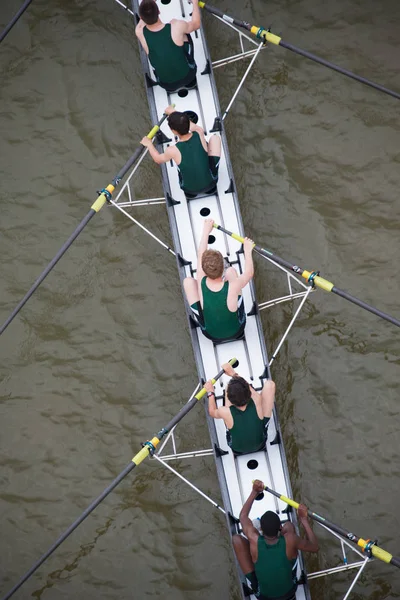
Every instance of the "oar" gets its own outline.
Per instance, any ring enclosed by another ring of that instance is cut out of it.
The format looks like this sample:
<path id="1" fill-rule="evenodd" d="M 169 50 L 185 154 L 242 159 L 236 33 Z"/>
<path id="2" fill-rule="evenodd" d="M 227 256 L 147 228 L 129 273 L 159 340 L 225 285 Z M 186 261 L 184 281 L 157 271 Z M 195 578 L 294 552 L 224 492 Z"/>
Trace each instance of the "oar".
<path id="1" fill-rule="evenodd" d="M 144 443 L 142 448 L 132 459 L 132 460 L 118 476 L 113 481 L 89 506 L 81 515 L 54 543 L 14 586 L 1 600 L 8 600 L 31 576 L 45 561 L 70 535 L 89 515 L 132 470 L 146 459 L 150 454 L 152 455 L 160 442 L 168 432 L 172 430 L 182 418 L 188 414 L 192 409 L 206 394 L 206 389 L 203 387 L 193 398 L 184 405 L 181 409 L 151 440 Z M 225 373 L 222 368 L 211 381 L 214 385 L 218 379 Z M 236 358 L 232 358 L 229 362 L 234 368 L 239 364 Z"/>
<path id="2" fill-rule="evenodd" d="M 263 248 L 255 244 L 254 248 L 259 254 L 268 258 L 287 269 L 292 271 L 306 279 L 312 285 L 318 287 L 328 292 L 334 293 L 364 309 L 399 327 L 400 327 L 400 321 L 388 314 L 374 307 L 355 297 L 349 293 L 337 287 L 332 283 L 325 279 L 319 276 L 319 272 L 316 271 L 310 272 L 281 258 L 270 251 Z M 222 231 L 243 244 L 244 238 L 214 223 L 214 227 Z"/>
<path id="3" fill-rule="evenodd" d="M 278 36 L 261 27 L 255 26 L 245 21 L 237 19 L 226 14 L 222 11 L 200 0 L 198 5 L 211 13 L 221 18 L 227 22 L 247 30 L 254 34 L 258 38 L 270 43 L 281 46 L 293 52 L 329 68 L 375 89 L 383 92 L 395 98 L 400 99 L 400 93 L 394 91 L 356 74 L 333 63 L 295 46 L 283 40 Z"/>
<path id="4" fill-rule="evenodd" d="M 19 10 L 5 28 L 0 35 L 0 43 L 1 43 L 9 32 L 19 19 L 28 7 L 32 1 L 33 0 L 26 0 L 22 7 Z"/>
<path id="5" fill-rule="evenodd" d="M 127 172 L 146 150 L 144 146 L 140 144 L 138 148 L 107 187 L 101 190 L 98 197 L 91 207 L 89 211 L 71 235 L 45 269 L 37 279 L 29 290 L 0 328 L 0 336 L 40 285 L 54 267 L 69 248 L 95 214 L 98 213 L 107 201 L 111 200 L 113 192 Z M 148 139 L 153 139 L 163 122 L 168 117 L 165 113 L 157 124 L 150 131 L 147 135 Z"/>
<path id="6" fill-rule="evenodd" d="M 361 547 L 363 551 L 388 564 L 391 564 L 400 569 L 400 558 L 394 556 L 376 545 L 376 542 L 372 542 L 359 537 L 353 533 L 333 523 L 327 519 L 313 512 L 308 509 L 308 513 L 309 517 L 347 539 Z M 269 487 L 265 486 L 265 490 L 296 509 L 298 509 L 299 504 L 292 499 L 280 494 Z"/>

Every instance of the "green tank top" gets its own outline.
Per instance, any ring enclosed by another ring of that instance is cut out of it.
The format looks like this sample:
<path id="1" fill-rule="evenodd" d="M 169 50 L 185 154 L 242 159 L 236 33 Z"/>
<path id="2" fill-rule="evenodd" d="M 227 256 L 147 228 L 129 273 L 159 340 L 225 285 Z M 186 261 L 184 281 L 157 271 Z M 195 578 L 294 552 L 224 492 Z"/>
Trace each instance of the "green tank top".
<path id="1" fill-rule="evenodd" d="M 174 42 L 171 36 L 171 24 L 167 24 L 160 30 L 155 32 L 150 30 L 145 26 L 143 30 L 144 36 L 148 46 L 149 52 L 149 60 L 154 69 L 159 80 L 164 83 L 174 83 L 186 77 L 190 70 L 184 46 L 177 46 Z"/>
<path id="2" fill-rule="evenodd" d="M 289 560 L 286 555 L 286 541 L 284 536 L 280 536 L 277 543 L 272 545 L 267 544 L 263 536 L 259 536 L 258 541 L 258 558 L 255 564 L 255 570 L 258 581 L 261 594 L 269 598 L 277 598 L 289 593 L 295 587 L 294 577 L 292 572 L 296 559 Z"/>
<path id="3" fill-rule="evenodd" d="M 248 453 L 256 451 L 263 445 L 264 439 L 264 430 L 265 420 L 259 418 L 254 401 L 251 398 L 245 410 L 241 410 L 234 406 L 230 406 L 230 410 L 233 420 L 233 426 L 230 430 L 231 440 L 231 446 L 233 451 L 239 453 Z"/>
<path id="4" fill-rule="evenodd" d="M 178 167 L 180 174 L 180 187 L 189 193 L 197 193 L 212 185 L 214 182 L 210 170 L 208 153 L 204 149 L 198 132 L 194 132 L 187 142 L 178 142 L 176 145 L 181 154 L 181 162 Z"/>
<path id="5" fill-rule="evenodd" d="M 215 339 L 224 339 L 234 337 L 238 332 L 241 325 L 238 316 L 238 311 L 232 312 L 227 308 L 227 299 L 229 283 L 225 282 L 222 288 L 219 292 L 214 292 L 209 289 L 206 284 L 206 277 L 203 277 L 201 284 L 203 299 L 203 313 L 205 329 L 208 335 Z"/>

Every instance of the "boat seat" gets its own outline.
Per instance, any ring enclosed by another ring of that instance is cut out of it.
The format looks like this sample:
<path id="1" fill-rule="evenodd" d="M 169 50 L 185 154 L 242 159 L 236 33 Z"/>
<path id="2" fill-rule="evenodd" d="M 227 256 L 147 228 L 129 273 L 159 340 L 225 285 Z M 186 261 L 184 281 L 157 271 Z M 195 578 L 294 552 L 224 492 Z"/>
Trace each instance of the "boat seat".
<path id="1" fill-rule="evenodd" d="M 215 195 L 217 192 L 217 186 L 216 184 L 209 188 L 210 189 L 204 191 L 197 194 L 192 194 L 184 192 L 186 197 L 187 201 L 193 200 L 197 200 L 209 197 L 210 196 Z"/>

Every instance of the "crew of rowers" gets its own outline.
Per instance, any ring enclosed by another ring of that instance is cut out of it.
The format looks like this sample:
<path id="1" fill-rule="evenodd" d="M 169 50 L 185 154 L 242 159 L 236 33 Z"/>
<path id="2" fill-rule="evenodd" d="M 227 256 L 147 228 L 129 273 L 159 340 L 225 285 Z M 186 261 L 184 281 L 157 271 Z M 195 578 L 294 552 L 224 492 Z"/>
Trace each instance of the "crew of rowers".
<path id="1" fill-rule="evenodd" d="M 260 529 L 255 527 L 249 517 L 252 504 L 264 488 L 264 484 L 256 479 L 250 495 L 239 514 L 243 535 L 233 535 L 233 544 L 240 566 L 248 581 L 251 592 L 260 600 L 295 600 L 297 583 L 295 574 L 298 551 L 318 552 L 318 542 L 308 522 L 306 506 L 300 505 L 298 515 L 308 539 L 300 538 L 289 521 L 283 525 L 275 512 L 268 511 L 260 518 Z M 243 245 L 245 262 L 243 271 L 239 276 L 233 267 L 225 268 L 224 259 L 220 252 L 208 248 L 208 240 L 214 224 L 213 219 L 205 219 L 203 231 L 198 250 L 196 278 L 188 277 L 184 280 L 184 290 L 194 318 L 204 334 L 215 342 L 241 338 L 246 322 L 242 291 L 254 275 L 252 253 L 254 242 L 246 237 Z M 201 27 L 198 0 L 193 0 L 192 19 L 188 21 L 174 19 L 169 23 L 162 23 L 156 0 L 142 0 L 139 9 L 140 20 L 136 28 L 136 34 L 151 63 L 157 83 L 169 92 L 196 87 L 196 68 L 190 34 Z M 265 449 L 269 422 L 273 411 L 276 387 L 272 380 L 266 380 L 260 394 L 227 363 L 222 367 L 230 379 L 226 389 L 225 405 L 217 408 L 212 381 L 206 382 L 210 416 L 224 421 L 227 432 L 227 442 L 235 456 Z M 221 152 L 221 138 L 215 135 L 207 142 L 202 128 L 190 120 L 187 112 L 177 112 L 171 105 L 165 109 L 171 131 L 180 140 L 174 145 L 168 146 L 164 153 L 159 153 L 149 138 L 145 137 L 141 141 L 157 164 L 173 161 L 178 168 L 180 186 L 188 199 L 215 192 Z"/>

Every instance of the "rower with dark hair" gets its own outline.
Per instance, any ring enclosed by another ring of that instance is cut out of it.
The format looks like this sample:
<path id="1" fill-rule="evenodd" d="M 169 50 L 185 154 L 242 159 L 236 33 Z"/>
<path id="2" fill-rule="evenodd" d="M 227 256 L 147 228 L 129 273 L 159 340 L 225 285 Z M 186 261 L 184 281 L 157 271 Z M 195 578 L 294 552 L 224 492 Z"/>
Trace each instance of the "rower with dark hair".
<path id="1" fill-rule="evenodd" d="M 162 164 L 173 160 L 178 166 L 180 186 L 188 197 L 194 197 L 201 193 L 207 194 L 213 190 L 218 180 L 218 173 L 221 150 L 221 138 L 214 133 L 207 144 L 204 134 L 204 130 L 196 124 L 190 121 L 186 113 L 176 111 L 170 106 L 165 109 L 165 113 L 169 115 L 168 123 L 172 133 L 180 139 L 175 145 L 168 146 L 164 153 L 159 153 L 149 138 L 145 137 L 141 140 L 142 144 L 148 147 L 150 155 L 157 164 Z"/>
<path id="2" fill-rule="evenodd" d="M 216 419 L 223 419 L 227 430 L 227 441 L 235 455 L 244 454 L 264 450 L 267 439 L 267 432 L 274 405 L 275 391 L 275 383 L 271 380 L 265 381 L 261 393 L 256 392 L 244 378 L 238 375 L 230 364 L 226 363 L 222 367 L 227 375 L 232 377 L 226 389 L 225 406 L 217 407 L 213 384 L 209 380 L 204 386 L 208 393 L 209 401 L 209 415 Z"/>
<path id="3" fill-rule="evenodd" d="M 155 0 L 142 0 L 139 6 L 140 21 L 136 27 L 135 32 L 143 48 L 149 57 L 150 62 L 154 70 L 157 81 L 161 87 L 171 92 L 184 88 L 191 88 L 196 86 L 196 73 L 197 69 L 193 54 L 193 43 L 189 34 L 201 27 L 200 11 L 197 0 L 193 0 L 193 11 L 191 21 L 172 19 L 170 23 L 163 23 L 159 17 L 159 9 Z"/>
<path id="4" fill-rule="evenodd" d="M 254 501 L 264 489 L 264 483 L 256 479 L 253 484 L 253 488 L 240 513 L 239 517 L 244 536 L 235 534 L 232 539 L 235 552 L 240 566 L 244 574 L 250 583 L 253 592 L 258 600 L 295 600 L 297 584 L 296 577 L 296 563 L 299 550 L 307 552 L 318 552 L 319 548 L 318 541 L 308 521 L 308 514 L 306 505 L 299 504 L 298 517 L 306 532 L 307 539 L 297 536 L 293 524 L 288 522 L 282 526 L 279 516 L 275 512 L 267 511 L 261 516 L 260 523 L 261 531 L 255 528 L 249 514 Z"/>

